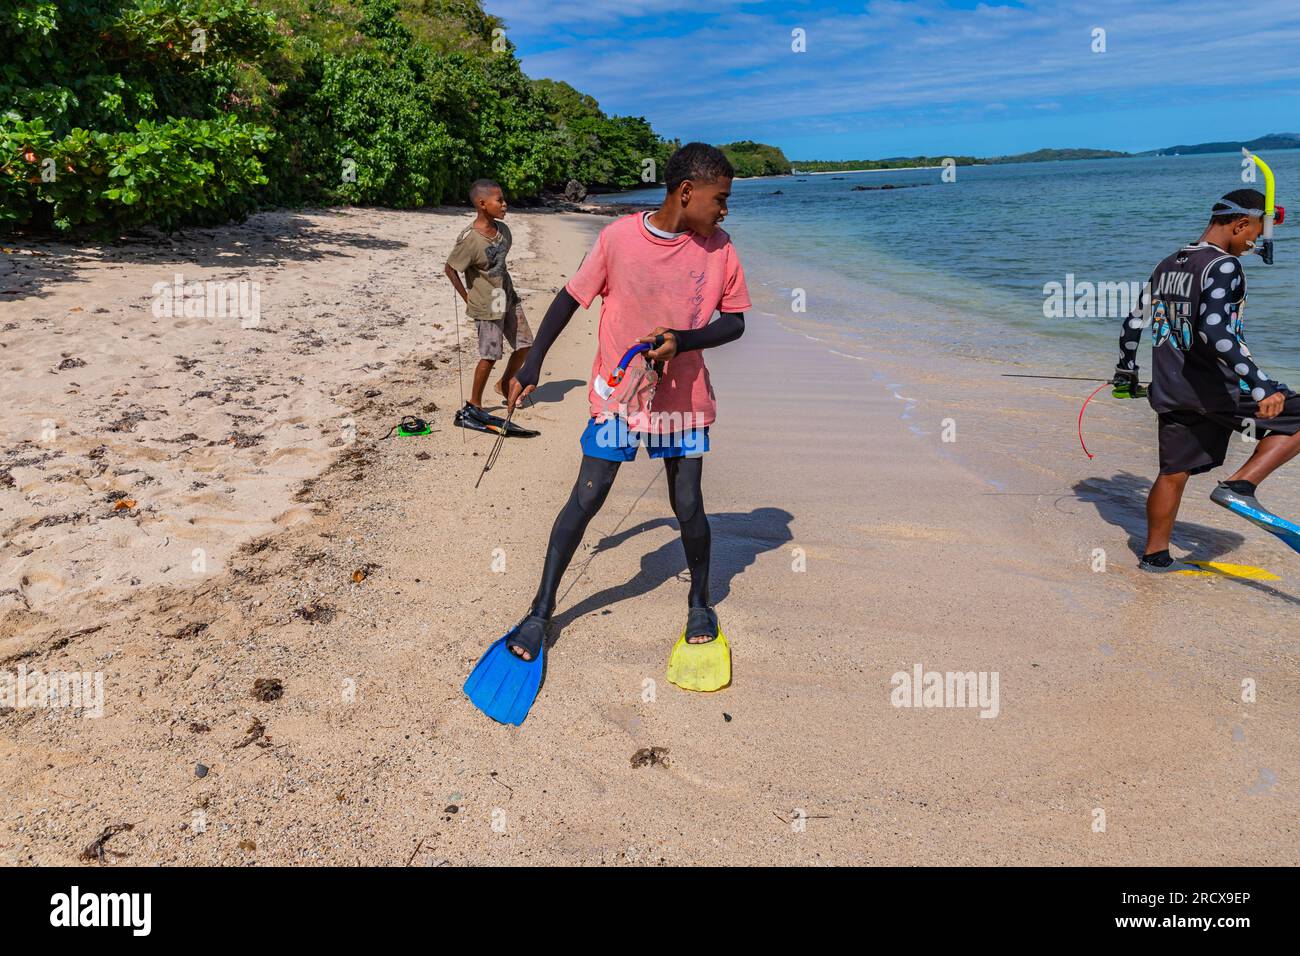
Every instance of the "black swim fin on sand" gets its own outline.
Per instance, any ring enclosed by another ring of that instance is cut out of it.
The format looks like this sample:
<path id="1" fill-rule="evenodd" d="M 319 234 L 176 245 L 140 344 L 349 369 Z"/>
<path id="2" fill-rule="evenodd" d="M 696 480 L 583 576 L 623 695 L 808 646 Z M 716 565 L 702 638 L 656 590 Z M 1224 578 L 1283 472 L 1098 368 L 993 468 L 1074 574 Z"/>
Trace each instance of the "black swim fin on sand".
<path id="1" fill-rule="evenodd" d="M 540 435 L 540 431 L 524 428 L 487 412 L 468 404 L 455 413 L 454 422 L 456 426 L 496 435 L 504 433 L 506 437 L 521 438 L 536 437 Z"/>

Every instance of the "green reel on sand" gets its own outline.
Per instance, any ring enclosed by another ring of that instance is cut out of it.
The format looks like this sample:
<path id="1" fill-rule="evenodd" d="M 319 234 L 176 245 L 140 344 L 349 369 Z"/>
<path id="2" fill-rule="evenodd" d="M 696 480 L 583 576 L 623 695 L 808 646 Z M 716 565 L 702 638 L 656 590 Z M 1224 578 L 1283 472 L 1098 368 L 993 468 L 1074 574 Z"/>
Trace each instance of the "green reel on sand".
<path id="1" fill-rule="evenodd" d="M 397 425 L 392 426 L 381 440 L 387 439 L 394 436 L 399 437 L 416 437 L 427 436 L 433 433 L 431 426 L 423 419 L 413 416 L 404 416 Z"/>

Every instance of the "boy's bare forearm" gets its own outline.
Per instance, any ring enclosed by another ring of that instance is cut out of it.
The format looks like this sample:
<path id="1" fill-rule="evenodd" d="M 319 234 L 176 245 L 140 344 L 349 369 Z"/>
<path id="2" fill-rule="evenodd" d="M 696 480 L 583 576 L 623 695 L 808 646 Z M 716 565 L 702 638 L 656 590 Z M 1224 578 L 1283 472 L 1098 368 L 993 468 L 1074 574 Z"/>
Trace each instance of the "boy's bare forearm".
<path id="1" fill-rule="evenodd" d="M 451 283 L 457 293 L 462 299 L 467 301 L 467 294 L 459 275 L 450 265 L 444 266 L 444 273 Z"/>

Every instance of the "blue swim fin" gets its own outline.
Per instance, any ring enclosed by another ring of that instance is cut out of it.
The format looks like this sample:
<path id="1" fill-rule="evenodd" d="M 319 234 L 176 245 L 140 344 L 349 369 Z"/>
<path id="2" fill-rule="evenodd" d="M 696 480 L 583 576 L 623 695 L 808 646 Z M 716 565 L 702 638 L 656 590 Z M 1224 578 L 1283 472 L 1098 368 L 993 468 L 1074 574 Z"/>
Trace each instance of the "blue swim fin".
<path id="1" fill-rule="evenodd" d="M 518 628 L 512 628 L 510 632 L 490 646 L 480 659 L 465 682 L 463 690 L 476 707 L 496 721 L 520 726 L 526 718 L 539 690 L 543 672 L 544 646 L 533 661 L 525 661 L 511 651 L 506 644 Z"/>
<path id="2" fill-rule="evenodd" d="M 1220 483 L 1210 497 L 1212 501 L 1274 535 L 1296 551 L 1300 553 L 1300 527 L 1274 514 L 1263 507 L 1254 496 L 1234 491 L 1224 483 Z"/>

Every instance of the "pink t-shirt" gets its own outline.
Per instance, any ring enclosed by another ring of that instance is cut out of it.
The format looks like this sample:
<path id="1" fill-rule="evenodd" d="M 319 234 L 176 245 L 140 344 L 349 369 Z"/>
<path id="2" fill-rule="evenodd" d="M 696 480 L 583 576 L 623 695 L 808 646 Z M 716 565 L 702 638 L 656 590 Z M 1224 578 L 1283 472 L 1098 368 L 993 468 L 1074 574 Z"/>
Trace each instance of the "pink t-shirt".
<path id="1" fill-rule="evenodd" d="M 719 228 L 707 239 L 689 231 L 672 239 L 660 238 L 646 229 L 640 212 L 618 218 L 602 231 L 575 275 L 566 283 L 567 291 L 587 309 L 598 295 L 602 297 L 597 350 L 589 382 L 590 415 L 604 422 L 608 408 L 593 386 L 597 375 L 608 375 L 637 340 L 660 326 L 671 329 L 698 329 L 710 323 L 715 312 L 745 312 L 752 308 L 741 265 L 727 233 Z M 680 354 L 668 363 L 654 395 L 651 414 L 632 414 L 627 424 L 628 430 L 664 434 L 710 425 L 716 417 L 716 403 L 701 350 Z"/>

